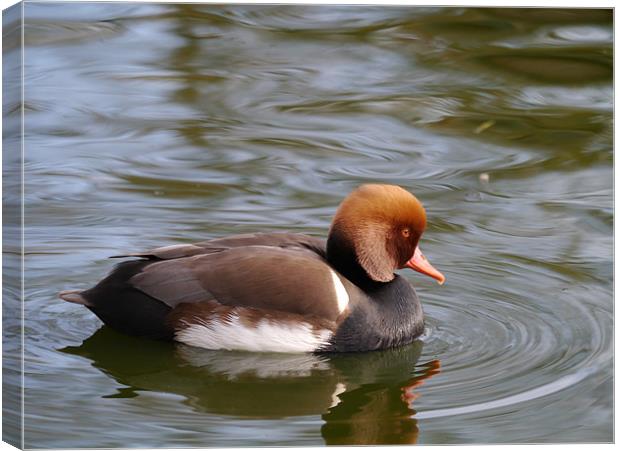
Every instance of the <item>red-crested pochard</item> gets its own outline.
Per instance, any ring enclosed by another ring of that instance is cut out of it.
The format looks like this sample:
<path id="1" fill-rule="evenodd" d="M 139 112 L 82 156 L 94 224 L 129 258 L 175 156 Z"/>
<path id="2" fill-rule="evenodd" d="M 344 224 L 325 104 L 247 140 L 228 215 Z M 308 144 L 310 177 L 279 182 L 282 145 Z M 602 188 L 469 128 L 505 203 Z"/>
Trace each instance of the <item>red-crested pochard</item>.
<path id="1" fill-rule="evenodd" d="M 63 291 L 58 295 L 64 300 L 86 306 L 110 327 L 128 334 L 175 340 L 189 345 L 211 349 L 281 352 L 328 352 L 377 350 L 410 343 L 424 331 L 423 310 L 413 287 L 405 278 L 393 273 L 397 269 L 407 267 L 428 275 L 443 284 L 445 277 L 428 262 L 417 245 L 426 225 L 426 213 L 418 199 L 399 186 L 370 184 L 355 189 L 340 205 L 333 220 L 327 240 L 294 233 L 262 233 L 238 235 L 192 244 L 162 247 L 150 251 L 119 256 L 141 258 L 119 264 L 108 276 L 91 289 Z"/>

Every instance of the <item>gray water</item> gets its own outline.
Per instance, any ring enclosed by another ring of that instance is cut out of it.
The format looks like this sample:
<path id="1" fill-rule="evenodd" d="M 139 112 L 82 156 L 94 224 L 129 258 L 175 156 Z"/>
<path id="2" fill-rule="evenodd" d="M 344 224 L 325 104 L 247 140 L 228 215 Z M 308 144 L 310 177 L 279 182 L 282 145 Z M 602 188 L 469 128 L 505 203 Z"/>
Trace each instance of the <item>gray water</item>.
<path id="1" fill-rule="evenodd" d="M 171 4 L 25 4 L 25 432 L 25 445 L 30 448 L 151 447 L 420 443 L 608 442 L 612 440 L 612 225 L 612 10 L 493 9 L 344 6 L 211 6 Z M 416 286 L 426 314 L 427 329 L 421 341 L 401 349 L 366 354 L 317 356 L 215 352 L 127 337 L 105 328 L 88 310 L 56 299 L 58 290 L 90 287 L 114 266 L 108 255 L 255 231 L 287 230 L 325 236 L 334 210 L 345 194 L 365 181 L 398 184 L 418 195 L 427 209 L 430 224 L 421 244 L 429 260 L 448 277 L 443 287 L 410 271 L 402 271 Z M 20 322 L 11 317 L 5 321 L 5 372 L 9 389 L 18 392 Z M 19 97 L 9 101 L 5 124 L 9 141 L 19 133 Z M 19 311 L 19 290 L 5 281 L 5 311 Z M 5 256 L 16 264 L 4 276 L 19 278 L 18 248 Z M 8 211 L 19 203 L 16 187 L 4 195 Z M 19 42 L 8 36 L 5 57 L 19 53 Z M 6 72 L 18 80 L 19 67 L 9 66 Z"/>

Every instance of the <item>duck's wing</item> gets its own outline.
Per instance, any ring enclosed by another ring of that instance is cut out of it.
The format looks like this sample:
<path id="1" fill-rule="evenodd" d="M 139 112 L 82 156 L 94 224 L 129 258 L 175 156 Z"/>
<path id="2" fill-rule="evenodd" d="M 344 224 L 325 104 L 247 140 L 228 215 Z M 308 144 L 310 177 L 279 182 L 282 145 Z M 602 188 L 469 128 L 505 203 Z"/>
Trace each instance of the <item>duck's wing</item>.
<path id="1" fill-rule="evenodd" d="M 315 239 L 295 241 L 290 237 L 268 237 L 274 239 L 274 245 L 244 245 L 232 238 L 222 240 L 205 253 L 159 260 L 144 266 L 142 271 L 132 276 L 128 281 L 131 286 L 175 309 L 179 308 L 191 310 L 186 304 L 190 304 L 215 301 L 224 306 L 257 309 L 263 312 L 273 311 L 337 321 L 348 311 L 351 291 L 357 288 L 331 268 L 321 254 L 314 250 L 312 246 L 322 244 Z"/>
<path id="2" fill-rule="evenodd" d="M 146 251 L 116 255 L 109 258 L 139 257 L 154 260 L 166 260 L 220 252 L 229 249 L 248 246 L 265 246 L 289 249 L 308 249 L 325 259 L 326 253 L 326 240 L 302 234 L 281 232 L 283 233 L 260 233 L 242 234 L 190 244 L 181 244 L 161 247 Z"/>

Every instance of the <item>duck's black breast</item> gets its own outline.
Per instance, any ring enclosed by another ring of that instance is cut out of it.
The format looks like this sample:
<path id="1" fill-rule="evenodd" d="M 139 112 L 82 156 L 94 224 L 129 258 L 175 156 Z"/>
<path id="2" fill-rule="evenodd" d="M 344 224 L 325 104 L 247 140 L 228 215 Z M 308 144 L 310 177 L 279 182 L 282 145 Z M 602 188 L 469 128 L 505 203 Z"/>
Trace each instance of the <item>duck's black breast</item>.
<path id="1" fill-rule="evenodd" d="M 423 333 L 424 327 L 423 312 L 416 293 L 412 285 L 403 277 L 396 275 L 392 281 L 387 283 L 380 283 L 364 287 L 364 297 L 358 300 L 347 317 L 339 326 L 325 352 L 352 352 L 382 349 L 404 345 L 412 342 Z"/>

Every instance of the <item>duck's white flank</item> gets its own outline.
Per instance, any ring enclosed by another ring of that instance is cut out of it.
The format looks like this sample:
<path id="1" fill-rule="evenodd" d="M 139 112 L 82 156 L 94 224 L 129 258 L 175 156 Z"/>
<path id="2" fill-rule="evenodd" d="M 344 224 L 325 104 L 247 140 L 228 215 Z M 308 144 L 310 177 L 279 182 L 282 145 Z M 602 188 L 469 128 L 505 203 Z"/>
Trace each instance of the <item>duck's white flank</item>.
<path id="1" fill-rule="evenodd" d="M 242 350 L 256 352 L 272 352 L 297 353 L 312 352 L 327 344 L 332 335 L 332 331 L 326 330 L 314 331 L 310 324 L 304 322 L 298 323 L 290 323 L 271 321 L 263 319 L 255 327 L 244 325 L 234 313 L 225 321 L 215 321 L 193 324 L 176 332 L 176 340 L 189 345 L 210 349 Z"/>
<path id="2" fill-rule="evenodd" d="M 347 292 L 339 277 L 336 272 L 330 269 L 330 273 L 332 277 L 332 280 L 338 305 L 338 309 L 341 314 L 347 307 L 349 303 L 349 297 Z"/>

